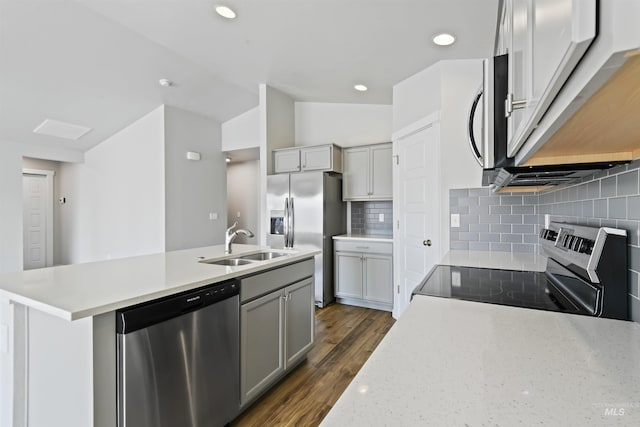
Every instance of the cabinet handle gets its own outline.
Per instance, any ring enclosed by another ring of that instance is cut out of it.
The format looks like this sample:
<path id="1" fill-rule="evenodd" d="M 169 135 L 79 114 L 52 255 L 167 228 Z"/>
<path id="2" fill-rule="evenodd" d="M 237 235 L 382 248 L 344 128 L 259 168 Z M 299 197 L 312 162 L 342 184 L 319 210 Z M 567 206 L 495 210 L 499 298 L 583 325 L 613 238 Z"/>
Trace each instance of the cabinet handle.
<path id="1" fill-rule="evenodd" d="M 510 92 L 505 100 L 505 118 L 509 118 L 514 110 L 526 108 L 527 104 L 527 100 L 523 100 L 513 101 L 513 94 Z"/>
<path id="2" fill-rule="evenodd" d="M 426 246 L 432 246 L 432 241 L 429 239 L 425 240 L 423 240 L 423 245 Z"/>
<path id="3" fill-rule="evenodd" d="M 357 249 L 369 249 L 369 247 L 367 246 L 356 246 Z"/>

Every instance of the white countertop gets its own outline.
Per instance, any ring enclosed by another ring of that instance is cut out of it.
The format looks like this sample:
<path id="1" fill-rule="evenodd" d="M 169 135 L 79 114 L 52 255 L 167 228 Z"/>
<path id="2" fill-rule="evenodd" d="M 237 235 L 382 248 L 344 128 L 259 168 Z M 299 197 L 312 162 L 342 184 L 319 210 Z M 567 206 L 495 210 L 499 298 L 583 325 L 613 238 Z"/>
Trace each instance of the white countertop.
<path id="1" fill-rule="evenodd" d="M 224 245 L 206 247 L 89 263 L 52 267 L 0 275 L 0 294 L 13 301 L 68 320 L 74 320 L 100 314 L 131 305 L 236 277 L 242 276 L 320 254 L 315 250 L 276 250 L 289 254 L 275 259 L 234 267 L 200 263 L 199 259 L 231 258 L 267 249 L 252 245 L 234 244 L 232 255 L 224 255 Z"/>
<path id="2" fill-rule="evenodd" d="M 640 325 L 631 322 L 417 295 L 407 310 L 394 325 L 323 421 L 321 426 L 505 426 L 528 425 L 571 426 L 640 425 Z"/>
<path id="3" fill-rule="evenodd" d="M 381 242 L 387 242 L 392 243 L 394 237 L 386 235 L 362 234 L 342 234 L 344 235 L 333 236 L 333 240 L 361 240 Z"/>
<path id="4" fill-rule="evenodd" d="M 525 271 L 546 271 L 547 256 L 537 254 L 481 251 L 451 250 L 443 257 L 439 264 L 456 266 L 486 268 Z"/>

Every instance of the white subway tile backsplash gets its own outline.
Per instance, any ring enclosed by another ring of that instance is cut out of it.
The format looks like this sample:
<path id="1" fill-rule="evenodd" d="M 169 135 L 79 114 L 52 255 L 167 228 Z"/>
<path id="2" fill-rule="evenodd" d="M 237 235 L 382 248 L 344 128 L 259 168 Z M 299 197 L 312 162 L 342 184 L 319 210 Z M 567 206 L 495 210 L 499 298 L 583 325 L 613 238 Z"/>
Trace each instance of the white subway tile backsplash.
<path id="1" fill-rule="evenodd" d="M 616 193 L 617 177 L 613 175 L 612 177 L 606 178 L 601 181 L 601 197 L 609 197 L 616 196 L 617 191 Z"/>
<path id="2" fill-rule="evenodd" d="M 618 182 L 617 195 L 620 196 L 633 195 L 638 194 L 639 176 L 638 170 L 634 170 L 634 171 L 621 174 L 618 177 Z"/>
<path id="3" fill-rule="evenodd" d="M 355 234 L 370 234 L 393 235 L 393 207 L 392 202 L 383 202 L 377 201 L 375 202 L 351 202 L 351 232 Z M 384 221 L 379 221 L 380 214 L 384 214 Z"/>
<path id="4" fill-rule="evenodd" d="M 493 205 L 494 206 L 490 206 L 490 214 L 494 215 L 497 214 L 511 214 L 512 208 L 511 206 Z"/>
<path id="5" fill-rule="evenodd" d="M 614 219 L 626 219 L 627 215 L 627 211 L 626 204 L 627 200 L 626 197 L 620 197 L 614 198 L 609 199 L 608 214 L 609 218 Z"/>
<path id="6" fill-rule="evenodd" d="M 599 218 L 607 218 L 608 216 L 608 212 L 607 199 L 596 199 L 598 200 L 594 200 L 594 217 Z"/>
<path id="7" fill-rule="evenodd" d="M 628 197 L 627 210 L 627 219 L 640 220 L 640 196 L 634 196 L 632 197 Z"/>

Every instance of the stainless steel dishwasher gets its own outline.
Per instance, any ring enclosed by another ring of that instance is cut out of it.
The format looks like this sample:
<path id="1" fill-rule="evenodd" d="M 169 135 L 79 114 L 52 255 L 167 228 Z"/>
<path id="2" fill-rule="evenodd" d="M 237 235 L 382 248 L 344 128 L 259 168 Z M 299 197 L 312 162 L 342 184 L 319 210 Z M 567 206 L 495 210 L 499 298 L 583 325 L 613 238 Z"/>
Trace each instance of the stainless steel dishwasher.
<path id="1" fill-rule="evenodd" d="M 239 281 L 232 280 L 116 311 L 117 353 L 117 397 L 118 425 L 122 427 L 172 427 L 176 426 L 213 427 L 228 424 L 239 412 Z"/>

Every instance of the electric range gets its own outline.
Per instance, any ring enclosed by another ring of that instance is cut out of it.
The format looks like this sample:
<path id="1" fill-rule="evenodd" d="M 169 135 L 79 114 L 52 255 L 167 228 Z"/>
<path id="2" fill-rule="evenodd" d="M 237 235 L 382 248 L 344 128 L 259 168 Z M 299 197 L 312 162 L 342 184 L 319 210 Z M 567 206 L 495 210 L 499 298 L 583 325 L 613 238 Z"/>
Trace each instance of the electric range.
<path id="1" fill-rule="evenodd" d="M 604 227 L 592 227 L 556 222 L 551 222 L 540 234 L 540 243 L 544 253 L 549 258 L 545 272 L 522 271 L 443 265 L 437 265 L 414 290 L 413 294 L 457 299 L 568 313 L 628 320 L 627 241 L 626 230 Z"/>

